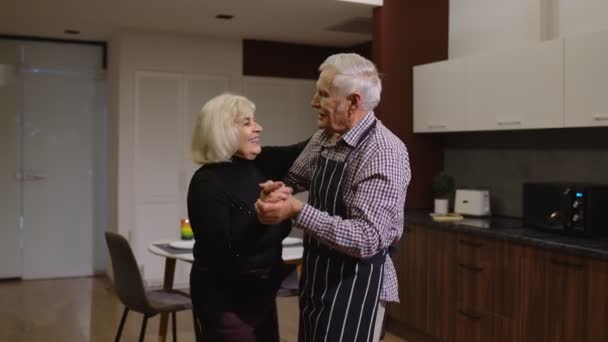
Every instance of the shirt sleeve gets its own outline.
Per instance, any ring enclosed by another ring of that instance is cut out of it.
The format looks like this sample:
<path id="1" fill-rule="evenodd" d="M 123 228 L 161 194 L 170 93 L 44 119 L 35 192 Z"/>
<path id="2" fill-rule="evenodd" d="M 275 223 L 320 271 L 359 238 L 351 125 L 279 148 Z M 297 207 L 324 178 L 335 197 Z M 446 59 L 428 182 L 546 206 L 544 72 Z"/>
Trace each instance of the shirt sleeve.
<path id="1" fill-rule="evenodd" d="M 339 216 L 332 216 L 309 205 L 305 204 L 302 210 L 294 220 L 295 226 L 304 230 L 331 247 L 357 258 L 367 258 L 374 255 L 391 244 L 393 240 L 401 236 L 403 229 L 402 224 L 394 224 L 402 218 L 405 202 L 405 196 L 410 177 L 409 163 L 407 153 L 394 149 L 384 149 L 377 152 L 368 160 L 354 177 L 353 187 L 355 196 L 353 204 L 350 208 L 349 219 L 344 219 Z"/>

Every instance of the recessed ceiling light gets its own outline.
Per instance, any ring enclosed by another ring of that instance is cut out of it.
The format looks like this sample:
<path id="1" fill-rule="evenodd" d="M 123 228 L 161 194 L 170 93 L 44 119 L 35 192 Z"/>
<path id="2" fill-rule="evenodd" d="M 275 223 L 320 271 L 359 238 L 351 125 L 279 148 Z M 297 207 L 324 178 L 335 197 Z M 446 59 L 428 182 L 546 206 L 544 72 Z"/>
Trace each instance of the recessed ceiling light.
<path id="1" fill-rule="evenodd" d="M 65 34 L 76 35 L 80 34 L 80 31 L 79 30 L 69 29 L 65 29 L 64 32 Z"/>
<path id="2" fill-rule="evenodd" d="M 218 19 L 225 20 L 229 20 L 234 18 L 234 15 L 226 14 L 220 14 L 216 15 L 217 20 Z"/>

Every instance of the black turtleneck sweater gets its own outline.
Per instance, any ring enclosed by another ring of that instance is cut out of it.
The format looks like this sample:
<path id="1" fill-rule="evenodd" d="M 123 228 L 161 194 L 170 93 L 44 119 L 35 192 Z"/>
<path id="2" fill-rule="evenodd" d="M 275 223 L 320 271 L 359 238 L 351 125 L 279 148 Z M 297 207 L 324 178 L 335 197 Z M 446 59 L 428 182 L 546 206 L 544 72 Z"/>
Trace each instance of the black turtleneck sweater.
<path id="1" fill-rule="evenodd" d="M 225 272 L 233 271 L 238 272 L 275 266 L 281 263 L 282 241 L 288 234 L 291 228 L 290 222 L 285 222 L 279 225 L 267 225 L 260 223 L 256 215 L 254 204 L 259 197 L 260 189 L 258 184 L 268 180 L 281 180 L 286 174 L 290 167 L 307 143 L 306 141 L 295 145 L 283 147 L 264 147 L 261 154 L 254 160 L 247 160 L 235 157 L 229 162 L 203 165 L 195 172 L 190 183 L 187 201 L 189 218 L 196 241 L 193 252 L 196 265 Z"/>

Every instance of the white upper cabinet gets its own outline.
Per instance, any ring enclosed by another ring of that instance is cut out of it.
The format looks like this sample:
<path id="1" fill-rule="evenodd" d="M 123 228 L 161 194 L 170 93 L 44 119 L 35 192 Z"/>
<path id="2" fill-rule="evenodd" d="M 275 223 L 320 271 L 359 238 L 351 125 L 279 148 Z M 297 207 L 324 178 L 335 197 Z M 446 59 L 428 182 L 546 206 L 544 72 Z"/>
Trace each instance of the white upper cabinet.
<path id="1" fill-rule="evenodd" d="M 433 63 L 414 67 L 414 132 L 434 132 L 527 129 L 564 127 L 564 40 L 553 40 L 523 48 L 485 55 L 481 55 Z"/>
<path id="2" fill-rule="evenodd" d="M 566 38 L 565 45 L 565 127 L 596 126 L 608 126 L 608 32 L 600 32 L 576 37 Z"/>
<path id="3" fill-rule="evenodd" d="M 469 130 L 492 130 L 545 128 L 562 127 L 564 122 L 563 105 L 563 40 L 554 40 L 522 49 L 513 50 L 494 55 L 477 56 L 470 59 L 469 76 L 467 80 L 468 90 L 467 102 L 468 112 L 467 118 Z"/>
<path id="4" fill-rule="evenodd" d="M 463 59 L 457 59 L 417 66 L 413 68 L 414 80 L 414 112 L 413 121 L 414 132 L 433 132 L 465 130 L 468 125 L 464 119 L 466 112 L 466 105 L 465 101 L 467 88 L 464 86 L 466 74 L 467 62 Z"/>

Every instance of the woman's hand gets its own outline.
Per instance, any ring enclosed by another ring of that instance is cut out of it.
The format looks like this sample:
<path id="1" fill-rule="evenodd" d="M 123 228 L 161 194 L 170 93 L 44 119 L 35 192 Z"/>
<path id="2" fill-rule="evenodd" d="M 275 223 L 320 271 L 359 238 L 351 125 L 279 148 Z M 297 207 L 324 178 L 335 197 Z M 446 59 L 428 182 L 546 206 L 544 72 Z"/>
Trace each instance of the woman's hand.
<path id="1" fill-rule="evenodd" d="M 277 181 L 279 182 L 270 181 L 270 180 L 258 185 L 261 189 L 259 201 L 270 203 L 275 203 L 281 201 L 287 200 L 293 192 L 293 188 L 286 186 L 283 182 Z"/>
<path id="2" fill-rule="evenodd" d="M 281 182 L 273 182 L 269 181 L 259 185 L 262 189 L 260 197 L 255 204 L 257 215 L 261 223 L 268 224 L 277 224 L 281 222 L 294 217 L 297 216 L 302 209 L 303 203 L 299 200 L 291 195 L 292 189 L 286 186 Z"/>

